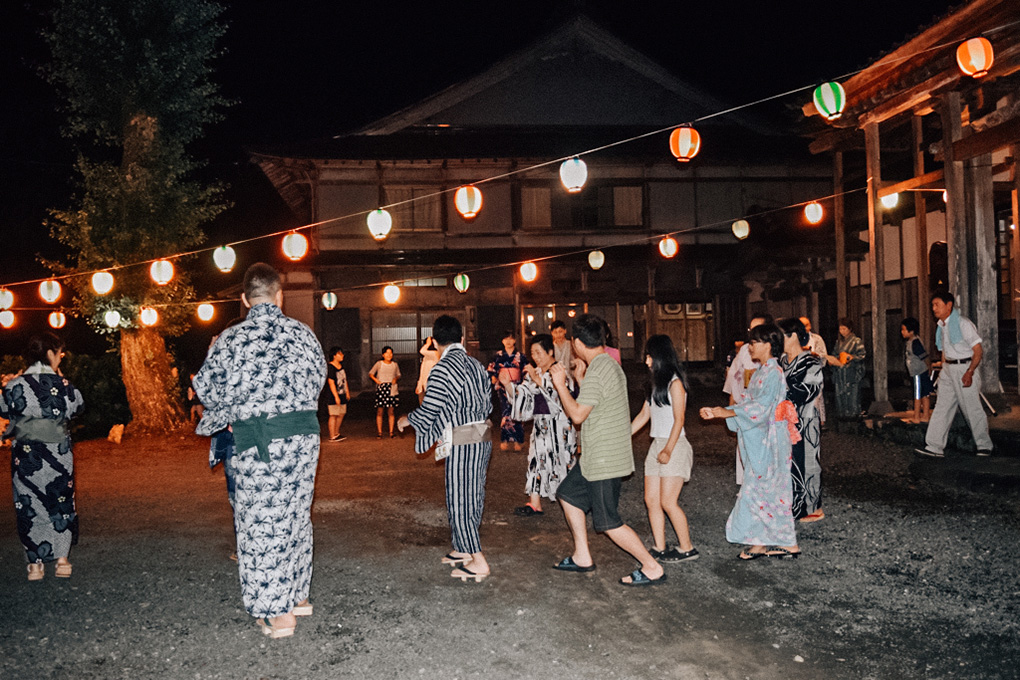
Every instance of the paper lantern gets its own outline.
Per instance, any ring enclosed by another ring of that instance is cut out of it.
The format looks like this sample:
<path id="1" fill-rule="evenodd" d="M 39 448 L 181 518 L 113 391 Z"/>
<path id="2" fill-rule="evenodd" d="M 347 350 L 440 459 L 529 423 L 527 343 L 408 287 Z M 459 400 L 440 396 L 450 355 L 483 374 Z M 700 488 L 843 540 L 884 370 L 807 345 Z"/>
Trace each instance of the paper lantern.
<path id="1" fill-rule="evenodd" d="M 104 320 L 107 326 L 111 328 L 114 328 L 120 325 L 121 320 L 121 316 L 119 312 L 115 310 L 108 310 L 104 315 Z"/>
<path id="2" fill-rule="evenodd" d="M 745 220 L 741 219 L 736 221 L 732 224 L 731 229 L 734 235 L 739 241 L 747 238 L 750 230 L 749 223 Z"/>
<path id="3" fill-rule="evenodd" d="M 62 291 L 60 283 L 52 279 L 43 282 L 39 284 L 39 295 L 44 301 L 51 304 L 55 302 L 60 298 Z"/>
<path id="4" fill-rule="evenodd" d="M 205 322 L 209 321 L 213 318 L 215 313 L 214 306 L 209 303 L 202 303 L 198 305 L 196 312 L 199 319 Z"/>
<path id="5" fill-rule="evenodd" d="M 559 172 L 562 183 L 569 193 L 575 193 L 580 192 L 586 182 L 588 173 L 586 164 L 580 158 L 576 156 L 565 161 L 561 164 Z"/>
<path id="6" fill-rule="evenodd" d="M 112 290 L 114 283 L 114 277 L 109 271 L 101 271 L 93 274 L 91 278 L 91 284 L 95 292 L 99 295 L 104 295 L 108 293 Z"/>
<path id="7" fill-rule="evenodd" d="M 678 253 L 678 242 L 673 238 L 668 236 L 661 239 L 658 245 L 658 250 L 662 256 L 668 259 L 672 258 Z"/>
<path id="8" fill-rule="evenodd" d="M 899 197 L 899 193 L 893 193 L 882 197 L 880 200 L 883 206 L 887 209 L 893 209 L 898 205 Z"/>
<path id="9" fill-rule="evenodd" d="M 389 212 L 381 208 L 374 211 L 370 212 L 367 218 L 368 229 L 373 238 L 378 241 L 384 240 L 390 232 L 392 227 L 392 218 Z"/>
<path id="10" fill-rule="evenodd" d="M 66 323 L 66 315 L 58 311 L 49 313 L 48 322 L 51 327 L 57 329 L 64 327 Z"/>
<path id="11" fill-rule="evenodd" d="M 943 190 L 942 195 L 942 199 L 944 203 L 948 203 L 948 194 L 947 190 Z"/>
<path id="12" fill-rule="evenodd" d="M 232 247 L 224 245 L 219 247 L 214 250 L 213 255 L 214 262 L 217 268 L 222 272 L 226 273 L 231 271 L 236 262 L 236 253 Z"/>
<path id="13" fill-rule="evenodd" d="M 321 306 L 327 310 L 333 310 L 336 306 L 338 302 L 338 299 L 335 293 L 331 292 L 327 292 L 322 295 L 321 300 Z"/>
<path id="14" fill-rule="evenodd" d="M 538 272 L 537 266 L 532 262 L 526 262 L 520 266 L 520 275 L 523 280 L 528 283 L 532 282 L 537 278 Z"/>
<path id="15" fill-rule="evenodd" d="M 385 301 L 390 304 L 394 304 L 400 299 L 400 288 L 395 285 L 391 284 L 384 287 L 383 292 L 383 296 Z"/>
<path id="16" fill-rule="evenodd" d="M 157 310 L 152 307 L 142 307 L 140 310 L 140 320 L 143 325 L 148 326 L 153 326 L 158 322 L 159 316 Z"/>
<path id="17" fill-rule="evenodd" d="M 844 89 L 839 83 L 833 82 L 827 82 L 815 88 L 813 95 L 814 104 L 818 112 L 827 120 L 832 121 L 838 119 L 842 114 L 845 108 L 846 102 L 846 94 Z"/>
<path id="18" fill-rule="evenodd" d="M 699 133 L 693 128 L 684 126 L 674 129 L 670 135 L 669 142 L 670 151 L 679 162 L 687 162 L 697 155 L 700 149 L 701 142 Z"/>
<path id="19" fill-rule="evenodd" d="M 15 321 L 15 316 L 13 312 L 9 310 L 0 311 L 0 324 L 3 328 L 8 329 L 14 325 Z"/>
<path id="20" fill-rule="evenodd" d="M 811 202 L 804 207 L 804 215 L 807 221 L 811 224 L 817 224 L 821 222 L 824 216 L 824 211 L 821 205 L 817 202 Z"/>
<path id="21" fill-rule="evenodd" d="M 455 194 L 455 205 L 457 210 L 464 219 L 471 219 L 475 217 L 482 208 L 483 201 L 482 192 L 476 187 L 472 185 L 459 187 Z"/>
<path id="22" fill-rule="evenodd" d="M 470 279 L 468 275 L 462 273 L 455 276 L 453 282 L 455 289 L 460 293 L 465 293 L 469 289 L 470 283 Z"/>
<path id="23" fill-rule="evenodd" d="M 14 294 L 8 289 L 4 288 L 0 288 L 0 310 L 6 310 L 11 308 L 14 303 Z"/>
<path id="24" fill-rule="evenodd" d="M 590 252 L 588 256 L 588 263 L 593 270 L 598 270 L 605 264 L 605 256 L 603 252 L 599 250 L 595 250 Z"/>
<path id="25" fill-rule="evenodd" d="M 299 233 L 292 231 L 283 238 L 282 245 L 282 249 L 285 256 L 292 261 L 297 261 L 303 258 L 308 250 L 308 241 L 306 237 Z"/>
<path id="26" fill-rule="evenodd" d="M 174 275 L 174 268 L 172 262 L 164 259 L 153 262 L 150 268 L 150 277 L 159 285 L 166 285 L 171 281 Z"/>
<path id="27" fill-rule="evenodd" d="M 985 37 L 978 37 L 967 40 L 957 47 L 957 62 L 962 72 L 967 75 L 976 78 L 984 77 L 994 62 L 994 55 L 991 43 Z"/>

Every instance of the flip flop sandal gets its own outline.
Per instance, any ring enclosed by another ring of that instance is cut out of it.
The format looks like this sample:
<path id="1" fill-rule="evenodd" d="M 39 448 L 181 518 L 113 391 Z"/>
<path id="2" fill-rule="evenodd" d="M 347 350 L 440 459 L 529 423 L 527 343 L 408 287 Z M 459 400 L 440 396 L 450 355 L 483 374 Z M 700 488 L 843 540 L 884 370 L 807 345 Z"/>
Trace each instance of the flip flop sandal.
<path id="1" fill-rule="evenodd" d="M 293 636 L 296 627 L 274 627 L 270 622 L 268 618 L 259 618 L 257 622 L 263 633 L 273 639 L 277 639 L 285 637 Z"/>
<path id="2" fill-rule="evenodd" d="M 460 567 L 451 571 L 451 577 L 456 578 L 460 578 L 462 582 L 466 582 L 467 580 L 472 579 L 476 582 L 480 582 L 489 576 L 489 574 L 475 573 L 465 567 Z"/>
<path id="3" fill-rule="evenodd" d="M 738 555 L 738 559 L 742 561 L 749 561 L 761 558 L 768 557 L 767 551 L 757 552 L 753 552 L 743 551 Z"/>
<path id="4" fill-rule="evenodd" d="M 776 547 L 765 552 L 764 555 L 771 558 L 782 559 L 798 559 L 801 553 L 800 551 L 794 552 L 780 547 Z"/>
<path id="5" fill-rule="evenodd" d="M 651 579 L 641 570 L 639 569 L 634 571 L 630 574 L 631 580 L 630 582 L 624 581 L 622 577 L 619 582 L 621 585 L 637 587 L 650 586 L 664 582 L 668 578 L 665 573 L 660 577 L 656 579 Z"/>
<path id="6" fill-rule="evenodd" d="M 442 565 L 448 565 L 454 567 L 460 567 L 469 563 L 474 559 L 470 556 L 457 556 L 451 553 L 444 556 L 441 560 Z"/>
<path id="7" fill-rule="evenodd" d="M 569 556 L 564 558 L 561 562 L 553 566 L 554 569 L 562 571 L 573 572 L 578 572 L 585 573 L 594 571 L 597 567 L 594 563 L 588 566 L 580 566 L 573 561 L 572 556 Z"/>

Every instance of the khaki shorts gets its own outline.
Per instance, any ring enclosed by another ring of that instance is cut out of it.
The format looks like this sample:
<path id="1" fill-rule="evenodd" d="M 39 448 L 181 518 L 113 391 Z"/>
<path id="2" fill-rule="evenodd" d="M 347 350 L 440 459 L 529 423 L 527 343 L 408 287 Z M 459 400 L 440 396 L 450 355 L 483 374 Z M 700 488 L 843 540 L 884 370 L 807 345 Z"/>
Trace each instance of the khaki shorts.
<path id="1" fill-rule="evenodd" d="M 329 404 L 328 407 L 329 416 L 340 416 L 346 414 L 347 410 L 347 404 Z"/>
<path id="2" fill-rule="evenodd" d="M 644 471 L 646 477 L 682 477 L 686 483 L 690 480 L 693 458 L 692 448 L 685 436 L 681 435 L 675 446 L 668 463 L 664 465 L 660 464 L 657 459 L 658 453 L 663 450 L 668 442 L 668 438 L 656 438 L 652 440 L 646 459 Z"/>

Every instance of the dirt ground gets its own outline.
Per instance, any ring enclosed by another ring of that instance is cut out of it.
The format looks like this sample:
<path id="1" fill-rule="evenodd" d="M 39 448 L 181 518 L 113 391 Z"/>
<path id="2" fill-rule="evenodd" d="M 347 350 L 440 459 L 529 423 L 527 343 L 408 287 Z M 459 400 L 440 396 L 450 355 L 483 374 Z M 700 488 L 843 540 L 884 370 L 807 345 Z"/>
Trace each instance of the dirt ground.
<path id="1" fill-rule="evenodd" d="M 551 502 L 541 518 L 518 518 L 511 509 L 523 503 L 525 454 L 495 451 L 489 473 L 482 539 L 494 575 L 479 585 L 451 579 L 438 560 L 449 547 L 440 464 L 414 455 L 411 437 L 378 441 L 370 420 L 345 422 L 346 442 L 323 444 L 315 501 L 314 617 L 301 620 L 295 637 L 273 642 L 262 635 L 241 606 L 222 471 L 207 468 L 207 440 L 192 435 L 126 439 L 120 446 L 100 440 L 75 444 L 82 541 L 72 552 L 74 578 L 27 583 L 7 484 L 0 493 L 0 562 L 5 587 L 0 590 L 0 678 L 324 678 L 351 677 L 464 679 L 471 678 L 1016 678 L 1020 649 L 1018 509 L 1016 493 L 980 494 L 925 482 L 917 467 L 939 461 L 917 461 L 907 447 L 857 435 L 825 433 L 822 447 L 826 520 L 799 528 L 802 560 L 739 562 L 723 531 L 734 497 L 732 437 L 716 424 L 689 422 L 687 430 L 695 452 L 695 473 L 681 496 L 701 559 L 667 567 L 669 582 L 649 589 L 623 588 L 616 581 L 637 566 L 602 535 L 591 538 L 597 570 L 590 574 L 564 574 L 549 568 L 572 549 L 560 509 Z M 623 485 L 622 516 L 650 541 L 640 471 Z M 635 457 L 642 462 L 648 436 L 634 438 Z"/>

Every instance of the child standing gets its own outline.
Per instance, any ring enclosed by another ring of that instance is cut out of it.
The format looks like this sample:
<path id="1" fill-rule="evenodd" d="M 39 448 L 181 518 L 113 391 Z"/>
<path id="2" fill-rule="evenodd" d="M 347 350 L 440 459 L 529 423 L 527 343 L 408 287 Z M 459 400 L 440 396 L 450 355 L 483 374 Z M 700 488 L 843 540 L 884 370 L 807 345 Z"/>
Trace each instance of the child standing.
<path id="1" fill-rule="evenodd" d="M 377 411 L 376 423 L 377 427 L 377 438 L 382 438 L 383 428 L 383 411 L 387 410 L 390 439 L 394 437 L 395 415 L 394 411 L 399 401 L 397 383 L 401 376 L 399 366 L 393 360 L 394 353 L 392 347 L 386 346 L 382 348 L 381 360 L 377 361 L 369 372 L 369 376 L 377 385 L 375 404 Z"/>
<path id="2" fill-rule="evenodd" d="M 913 423 L 927 422 L 930 418 L 930 405 L 929 396 L 935 391 L 929 375 L 929 368 L 926 360 L 928 355 L 921 340 L 917 336 L 919 329 L 919 323 L 916 318 L 908 317 L 903 320 L 901 327 L 901 334 L 905 341 L 905 364 L 911 379 L 913 396 L 913 414 L 912 418 L 902 420 Z"/>

